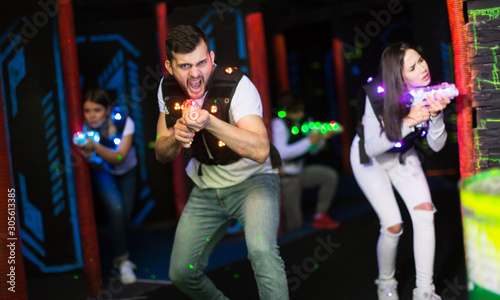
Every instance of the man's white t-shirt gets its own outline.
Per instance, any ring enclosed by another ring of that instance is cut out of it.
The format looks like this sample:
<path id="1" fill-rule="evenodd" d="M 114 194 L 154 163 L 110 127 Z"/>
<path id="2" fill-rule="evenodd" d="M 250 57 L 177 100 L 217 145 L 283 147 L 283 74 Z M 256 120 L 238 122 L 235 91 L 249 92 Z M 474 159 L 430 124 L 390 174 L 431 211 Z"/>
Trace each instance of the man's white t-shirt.
<path id="1" fill-rule="evenodd" d="M 273 173 L 269 157 L 262 165 L 248 158 L 242 158 L 236 162 L 228 165 L 202 165 L 202 176 L 198 176 L 198 170 L 200 166 L 200 162 L 194 158 L 190 160 L 186 168 L 187 175 L 191 178 L 196 185 L 201 188 L 222 188 L 235 185 L 256 174 Z M 256 88 L 247 76 L 244 75 L 241 79 L 232 98 L 229 113 L 229 123 L 235 126 L 238 121 L 244 117 L 250 115 L 259 115 L 262 119 L 262 106 L 260 96 Z M 161 81 L 158 94 L 159 111 L 168 114 L 166 109 L 161 86 L 163 86 Z M 199 99 L 195 99 L 199 106 L 202 107 L 206 92 L 204 97 Z"/>

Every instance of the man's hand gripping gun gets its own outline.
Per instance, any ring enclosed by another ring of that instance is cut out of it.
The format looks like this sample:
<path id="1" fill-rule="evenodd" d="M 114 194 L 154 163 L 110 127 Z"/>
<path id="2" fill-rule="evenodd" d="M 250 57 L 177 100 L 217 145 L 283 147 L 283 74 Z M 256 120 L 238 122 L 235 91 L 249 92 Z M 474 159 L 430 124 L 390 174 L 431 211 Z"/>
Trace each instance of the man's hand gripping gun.
<path id="1" fill-rule="evenodd" d="M 195 100 L 186 100 L 184 104 L 184 108 L 185 110 L 186 108 L 189 119 L 195 121 L 198 119 L 200 110 L 200 107 Z M 191 143 L 185 143 L 184 146 L 184 148 L 189 148 Z"/>

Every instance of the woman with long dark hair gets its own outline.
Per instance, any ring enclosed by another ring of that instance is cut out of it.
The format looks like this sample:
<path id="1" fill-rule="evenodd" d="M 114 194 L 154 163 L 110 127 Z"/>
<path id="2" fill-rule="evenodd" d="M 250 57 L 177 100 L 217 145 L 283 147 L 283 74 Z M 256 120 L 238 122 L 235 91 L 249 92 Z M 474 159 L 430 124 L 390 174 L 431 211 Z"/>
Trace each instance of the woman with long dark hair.
<path id="1" fill-rule="evenodd" d="M 91 89 L 83 96 L 83 108 L 86 131 L 95 131 L 99 133 L 100 139 L 98 143 L 89 138 L 87 143 L 81 146 L 83 154 L 89 161 L 93 186 L 97 191 L 106 208 L 109 221 L 110 237 L 112 243 L 114 260 L 112 265 L 119 270 L 121 283 L 127 284 L 135 282 L 137 277 L 132 269 L 136 267 L 129 259 L 129 253 L 127 243 L 127 226 L 132 213 L 136 191 L 136 170 L 137 160 L 135 148 L 133 144 L 133 137 L 135 129 L 134 123 L 130 117 L 117 113 L 112 113 L 111 102 L 107 92 L 101 89 Z"/>
<path id="2" fill-rule="evenodd" d="M 434 214 L 436 210 L 433 204 L 427 181 L 414 146 L 417 140 L 426 137 L 428 144 L 432 150 L 439 151 L 444 147 L 447 136 L 442 110 L 450 103 L 450 99 L 435 93 L 428 96 L 424 101 L 409 108 L 404 100 L 405 92 L 429 85 L 431 80 L 428 65 L 420 53 L 413 47 L 405 43 L 394 43 L 384 50 L 380 64 L 380 76 L 363 87 L 358 98 L 358 122 L 357 133 L 351 147 L 351 164 L 356 181 L 374 209 L 380 221 L 381 228 L 377 246 L 377 254 L 379 275 L 376 281 L 379 299 L 398 299 L 397 284 L 395 277 L 395 266 L 398 243 L 403 230 L 401 214 L 394 194 L 393 187 L 397 190 L 406 205 L 412 221 L 414 236 L 414 250 L 416 270 L 416 287 L 413 291 L 413 300 L 427 299 L 432 300 L 442 299 L 435 293 L 433 281 L 433 271 L 435 248 Z"/>

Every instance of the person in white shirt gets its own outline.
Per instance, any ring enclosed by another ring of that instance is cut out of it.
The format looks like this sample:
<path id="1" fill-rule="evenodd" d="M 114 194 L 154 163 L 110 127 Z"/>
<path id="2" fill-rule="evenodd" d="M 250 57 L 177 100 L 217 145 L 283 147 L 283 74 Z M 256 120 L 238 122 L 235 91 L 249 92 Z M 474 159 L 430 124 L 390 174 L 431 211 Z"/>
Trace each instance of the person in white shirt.
<path id="1" fill-rule="evenodd" d="M 121 283 L 129 284 L 136 282 L 136 276 L 133 270 L 135 266 L 129 259 L 129 252 L 127 242 L 127 226 L 132 215 L 136 191 L 136 169 L 137 161 L 136 152 L 133 142 L 135 127 L 133 120 L 128 116 L 122 116 L 116 113 L 112 119 L 111 101 L 106 91 L 102 89 L 91 89 L 83 96 L 83 108 L 86 131 L 97 131 L 100 135 L 99 144 L 89 138 L 87 143 L 81 146 L 83 154 L 89 161 L 93 186 L 97 191 L 106 208 L 109 221 L 110 235 L 114 259 L 113 266 L 119 270 Z"/>
<path id="2" fill-rule="evenodd" d="M 180 25 L 169 31 L 166 41 L 167 60 L 165 64 L 169 74 L 163 78 L 158 94 L 160 112 L 157 126 L 156 159 L 164 163 L 172 161 L 184 149 L 193 155 L 186 168 L 187 175 L 194 181 L 194 186 L 178 223 L 175 236 L 169 273 L 170 278 L 177 287 L 193 299 L 228 299 L 204 273 L 209 257 L 223 237 L 232 220 L 238 219 L 243 225 L 248 253 L 253 269 L 259 293 L 261 299 L 288 299 L 288 290 L 283 261 L 280 256 L 277 244 L 277 235 L 279 223 L 279 177 L 270 160 L 270 145 L 262 116 L 262 104 L 256 88 L 242 72 L 234 68 L 223 68 L 214 64 L 214 53 L 210 50 L 207 36 L 198 26 Z M 196 120 L 190 119 L 187 109 L 179 110 L 184 99 L 195 100 L 200 107 L 199 116 Z M 234 89 L 234 94 L 219 97 L 224 91 Z"/>
<path id="3" fill-rule="evenodd" d="M 277 103 L 285 117 L 275 117 L 272 122 L 273 143 L 279 151 L 284 165 L 280 170 L 284 217 L 284 226 L 287 231 L 302 229 L 303 222 L 302 207 L 301 202 L 303 190 L 309 188 L 318 187 L 318 199 L 313 218 L 312 227 L 318 229 L 335 229 L 341 224 L 332 218 L 327 214 L 338 186 L 339 175 L 336 170 L 325 164 L 305 164 L 306 155 L 316 155 L 325 145 L 327 140 L 337 134 L 343 133 L 342 127 L 336 128 L 325 128 L 323 133 L 318 129 L 307 126 L 303 128 L 304 124 L 308 125 L 310 121 L 305 116 L 304 102 L 299 96 L 291 92 L 284 92 L 278 98 Z"/>
<path id="4" fill-rule="evenodd" d="M 425 136 L 431 149 L 437 152 L 443 148 L 447 137 L 442 110 L 450 103 L 450 99 L 439 94 L 429 95 L 426 100 L 412 107 L 407 107 L 403 99 L 405 91 L 429 85 L 431 80 L 428 65 L 416 49 L 405 43 L 394 43 L 384 50 L 380 64 L 381 81 L 376 79 L 364 86 L 358 100 L 358 130 L 351 147 L 351 165 L 356 181 L 379 217 L 381 227 L 377 248 L 379 276 L 376 281 L 379 299 L 398 299 L 397 284 L 395 277 L 395 266 L 398 243 L 400 236 L 403 232 L 402 219 L 394 193 L 393 187 L 398 191 L 408 210 L 413 224 L 416 276 L 416 287 L 413 291 L 413 300 L 430 299 L 441 299 L 435 292 L 433 281 L 433 273 L 435 245 L 434 214 L 436 210 L 432 202 L 430 191 L 418 156 L 414 146 L 415 141 Z"/>

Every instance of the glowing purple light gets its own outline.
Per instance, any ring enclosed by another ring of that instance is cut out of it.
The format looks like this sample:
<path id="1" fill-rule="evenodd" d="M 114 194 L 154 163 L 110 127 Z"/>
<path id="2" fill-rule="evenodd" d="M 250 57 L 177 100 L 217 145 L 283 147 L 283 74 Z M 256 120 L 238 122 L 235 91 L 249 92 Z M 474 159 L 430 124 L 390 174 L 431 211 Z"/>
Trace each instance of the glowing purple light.
<path id="1" fill-rule="evenodd" d="M 402 147 L 402 143 L 400 142 L 396 142 L 395 145 L 396 148 L 401 148 Z"/>
<path id="2" fill-rule="evenodd" d="M 370 83 L 373 79 L 373 77 L 369 77 L 367 80 L 367 83 Z"/>
<path id="3" fill-rule="evenodd" d="M 384 92 L 384 88 L 382 86 L 378 86 L 377 89 L 377 93 L 381 94 L 382 93 Z"/>
<path id="4" fill-rule="evenodd" d="M 424 137 L 426 135 L 426 131 L 424 129 L 421 134 L 421 137 Z"/>

